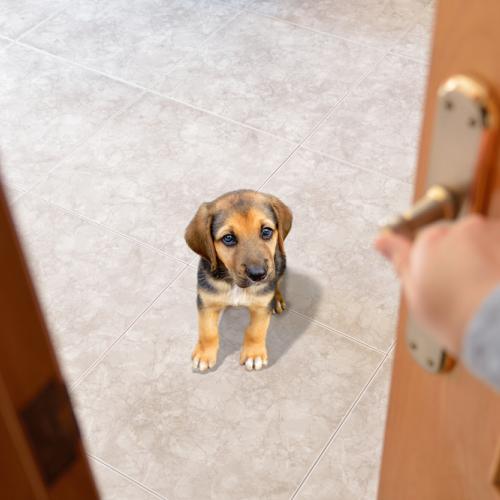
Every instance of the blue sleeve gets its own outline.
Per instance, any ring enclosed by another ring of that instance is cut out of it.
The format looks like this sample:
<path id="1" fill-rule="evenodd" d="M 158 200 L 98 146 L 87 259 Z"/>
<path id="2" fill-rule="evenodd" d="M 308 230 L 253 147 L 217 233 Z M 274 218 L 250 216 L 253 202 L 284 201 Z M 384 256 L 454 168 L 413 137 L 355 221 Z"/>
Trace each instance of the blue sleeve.
<path id="1" fill-rule="evenodd" d="M 469 325 L 465 335 L 462 350 L 462 358 L 465 364 L 472 373 L 492 386 L 498 391 L 500 391 L 500 286 L 498 286 L 484 301 L 473 319 Z"/>

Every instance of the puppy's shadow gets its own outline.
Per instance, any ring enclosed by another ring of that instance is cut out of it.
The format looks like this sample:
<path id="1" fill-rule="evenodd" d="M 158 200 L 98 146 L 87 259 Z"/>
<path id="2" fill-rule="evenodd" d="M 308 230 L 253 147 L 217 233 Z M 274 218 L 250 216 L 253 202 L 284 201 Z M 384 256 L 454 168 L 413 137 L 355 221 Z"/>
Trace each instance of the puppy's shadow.
<path id="1" fill-rule="evenodd" d="M 292 346 L 307 329 L 315 315 L 322 291 L 318 283 L 306 275 L 289 268 L 282 281 L 280 288 L 287 304 L 287 310 L 279 315 L 273 315 L 267 337 L 267 344 L 269 359 L 268 368 L 272 367 L 277 361 L 283 357 Z M 223 364 L 226 358 L 240 351 L 243 340 L 244 333 L 249 321 L 248 309 L 243 308 L 228 308 L 224 313 L 220 325 L 221 345 L 216 369 Z"/>

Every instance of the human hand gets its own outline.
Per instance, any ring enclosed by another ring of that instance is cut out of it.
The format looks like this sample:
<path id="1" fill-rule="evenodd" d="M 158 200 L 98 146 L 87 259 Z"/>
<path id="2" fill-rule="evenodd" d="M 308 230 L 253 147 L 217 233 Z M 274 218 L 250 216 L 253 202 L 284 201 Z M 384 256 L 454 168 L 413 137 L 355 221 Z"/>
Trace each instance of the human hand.
<path id="1" fill-rule="evenodd" d="M 490 220 L 477 215 L 471 215 L 452 224 L 437 224 L 422 230 L 413 243 L 401 236 L 387 231 L 379 235 L 375 243 L 375 248 L 392 263 L 402 283 L 407 302 L 417 321 L 433 335 L 451 353 L 457 356 L 460 352 L 464 334 L 469 323 L 485 298 L 500 282 L 500 221 Z"/>

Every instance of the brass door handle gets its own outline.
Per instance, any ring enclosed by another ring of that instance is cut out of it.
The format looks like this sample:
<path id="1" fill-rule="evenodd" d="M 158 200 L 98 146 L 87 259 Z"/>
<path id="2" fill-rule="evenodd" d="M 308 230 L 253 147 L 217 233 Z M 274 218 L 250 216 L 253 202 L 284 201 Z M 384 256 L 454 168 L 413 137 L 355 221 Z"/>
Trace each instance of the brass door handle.
<path id="1" fill-rule="evenodd" d="M 424 196 L 415 203 L 410 209 L 388 221 L 382 228 L 402 235 L 410 239 L 413 239 L 417 231 L 425 226 L 440 220 L 453 220 L 458 215 L 460 207 L 461 196 L 447 188 L 439 185 L 434 185 L 428 189 Z"/>
<path id="2" fill-rule="evenodd" d="M 452 220 L 470 211 L 477 212 L 484 212 L 487 202 L 485 194 L 486 181 L 496 156 L 496 141 L 498 133 L 498 111 L 496 103 L 486 85 L 471 77 L 458 74 L 448 79 L 439 88 L 436 101 L 436 113 L 426 180 L 426 193 L 407 211 L 397 216 L 383 226 L 383 229 L 393 231 L 410 239 L 414 238 L 419 229 L 440 220 Z M 440 346 L 417 325 L 410 314 L 408 321 L 406 343 L 416 361 L 425 369 L 434 373 L 447 371 L 453 364 L 453 360 L 442 350 Z"/>

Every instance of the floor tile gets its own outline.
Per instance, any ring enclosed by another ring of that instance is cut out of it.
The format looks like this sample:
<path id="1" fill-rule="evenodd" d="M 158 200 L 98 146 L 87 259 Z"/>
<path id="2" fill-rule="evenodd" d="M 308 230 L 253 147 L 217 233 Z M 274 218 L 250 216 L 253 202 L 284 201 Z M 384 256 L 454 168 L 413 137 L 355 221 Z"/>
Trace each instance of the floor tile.
<path id="1" fill-rule="evenodd" d="M 354 164 L 376 170 L 399 179 L 409 181 L 413 179 L 423 106 L 426 72 L 426 65 L 397 56 L 390 56 L 381 63 L 377 69 L 358 85 L 341 104 L 337 107 L 329 118 L 305 144 L 308 147 Z"/>
<path id="2" fill-rule="evenodd" d="M 348 499 L 365 500 L 372 500 L 376 498 L 382 446 L 388 400 L 389 386 L 391 371 L 391 360 L 388 359 L 346 421 L 320 461 L 296 497 L 296 500 L 344 500 Z"/>
<path id="3" fill-rule="evenodd" d="M 370 173 L 301 149 L 264 187 L 264 191 L 273 193 L 287 203 L 294 213 L 294 224 L 286 242 L 288 271 L 285 280 L 286 303 L 292 308 L 331 327 L 367 343 L 373 347 L 386 350 L 393 340 L 398 302 L 398 283 L 389 268 L 373 249 L 373 242 L 380 221 L 405 208 L 409 202 L 410 186 L 401 182 L 376 173 Z"/>
<path id="4" fill-rule="evenodd" d="M 319 0 L 312 2 L 304 2 L 300 0 L 284 0 L 277 2 L 273 0 L 257 0 L 250 6 L 254 10 L 292 22 L 296 24 L 343 37 L 386 50 L 397 48 L 399 40 L 414 21 L 421 13 L 430 0 L 394 0 L 382 2 L 378 0 Z"/>
<path id="5" fill-rule="evenodd" d="M 96 460 L 90 459 L 90 463 L 101 495 L 101 500 L 157 500 L 159 497 L 148 492 L 111 469 L 102 464 Z"/>
<path id="6" fill-rule="evenodd" d="M 67 0 L 3 0 L 0 4 L 0 34 L 8 37 L 15 38 L 53 14 L 65 4 Z"/>
<path id="7" fill-rule="evenodd" d="M 168 78 L 161 91 L 186 102 L 295 141 L 303 139 L 321 119 L 332 106 L 336 104 L 353 83 L 375 65 L 382 55 L 379 51 L 373 50 L 339 39 L 315 33 L 264 17 L 248 13 L 241 15 L 218 33 L 195 55 L 181 62 Z"/>
<path id="8" fill-rule="evenodd" d="M 182 264 L 155 251 L 137 244 L 46 203 L 27 194 L 14 205 L 14 213 L 51 331 L 66 374 L 70 383 L 74 382 L 132 322 L 154 299 L 182 268 Z"/>
<path id="9" fill-rule="evenodd" d="M 422 61 L 426 63 L 429 61 L 433 29 L 433 25 L 435 10 L 435 6 L 432 2 L 424 11 L 422 15 L 415 24 L 401 40 L 398 45 L 396 50 L 400 54 L 406 55 Z"/>
<path id="10" fill-rule="evenodd" d="M 26 190 L 42 179 L 45 174 L 97 129 L 111 114 L 122 108 L 139 94 L 137 90 L 75 67 L 21 46 L 12 45 L 0 53 L 0 147 L 3 171 L 6 181 Z"/>
<path id="11" fill-rule="evenodd" d="M 108 355 L 76 388 L 77 407 L 91 453 L 168 498 L 182 499 L 205 498 L 221 500 L 248 499 L 288 499 L 309 465 L 319 452 L 380 361 L 381 355 L 319 327 L 292 313 L 273 318 L 268 339 L 270 366 L 261 372 L 248 373 L 238 364 L 238 351 L 248 314 L 242 310 L 229 310 L 221 322 L 222 344 L 217 370 L 202 375 L 191 372 L 189 357 L 196 338 L 196 318 L 195 293 L 173 286 L 162 295 L 158 301 L 113 348 Z"/>
<path id="12" fill-rule="evenodd" d="M 243 1 L 178 0 L 163 2 L 156 0 L 142 0 L 138 2 L 125 2 L 121 0 L 79 0 L 23 39 L 27 43 L 113 76 L 151 88 L 159 87 L 176 63 L 195 49 L 212 33 L 237 14 L 235 7 L 242 5 Z"/>
<path id="13" fill-rule="evenodd" d="M 229 190 L 243 188 L 256 188 L 288 157 L 294 145 L 214 117 L 157 96 L 148 95 L 125 113 L 112 119 L 107 127 L 89 141 L 65 163 L 59 167 L 36 192 L 42 196 L 60 205 L 77 211 L 97 221 L 148 243 L 188 262 L 194 257 L 183 239 L 184 230 L 201 202 L 208 201 Z"/>

